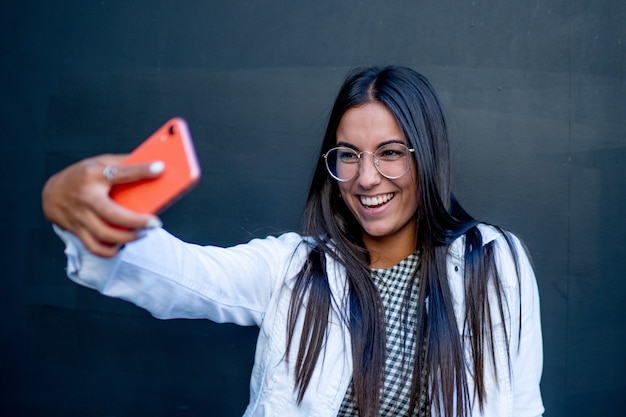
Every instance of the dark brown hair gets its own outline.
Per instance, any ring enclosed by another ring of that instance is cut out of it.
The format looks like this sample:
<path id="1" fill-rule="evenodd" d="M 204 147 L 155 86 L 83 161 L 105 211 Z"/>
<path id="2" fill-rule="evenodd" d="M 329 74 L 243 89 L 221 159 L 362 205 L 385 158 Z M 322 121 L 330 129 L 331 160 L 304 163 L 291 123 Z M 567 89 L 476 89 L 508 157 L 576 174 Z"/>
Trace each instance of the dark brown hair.
<path id="1" fill-rule="evenodd" d="M 484 382 L 485 358 L 495 363 L 487 291 L 488 284 L 495 285 L 500 315 L 504 319 L 505 303 L 501 295 L 492 246 L 482 244 L 476 221 L 466 213 L 451 193 L 450 155 L 447 128 L 442 108 L 433 88 L 427 79 L 413 70 L 402 67 L 360 69 L 350 74 L 340 89 L 329 118 L 322 146 L 322 153 L 336 145 L 336 130 L 345 112 L 351 108 L 373 102 L 381 103 L 392 113 L 403 132 L 408 145 L 413 148 L 418 182 L 417 245 L 421 260 L 412 281 L 420 279 L 416 329 L 406 329 L 415 333 L 416 341 L 410 403 L 411 413 L 419 406 L 420 393 L 431 391 L 433 409 L 441 410 L 444 416 L 469 416 L 471 398 L 477 398 L 480 408 L 484 405 L 486 393 Z M 362 239 L 362 229 L 341 198 L 337 184 L 328 174 L 320 157 L 311 183 L 304 218 L 303 233 L 313 238 L 308 260 L 298 275 L 292 297 L 289 313 L 287 353 L 293 342 L 296 321 L 304 308 L 303 332 L 300 337 L 296 362 L 295 387 L 301 401 L 323 348 L 331 302 L 341 302 L 332 299 L 326 269 L 326 255 L 345 266 L 349 296 L 343 308 L 345 321 L 350 331 L 353 362 L 353 389 L 360 417 L 378 416 L 380 395 L 385 367 L 386 331 L 382 302 L 370 275 L 370 258 Z M 467 371 L 464 350 L 463 335 L 459 333 L 446 266 L 449 244 L 461 236 L 465 237 L 465 268 L 466 318 L 463 327 L 469 337 L 471 368 Z M 470 394 L 467 381 L 469 371 L 473 374 L 475 390 Z M 419 378 L 425 368 L 428 378 Z M 511 245 L 508 235 L 501 231 Z"/>

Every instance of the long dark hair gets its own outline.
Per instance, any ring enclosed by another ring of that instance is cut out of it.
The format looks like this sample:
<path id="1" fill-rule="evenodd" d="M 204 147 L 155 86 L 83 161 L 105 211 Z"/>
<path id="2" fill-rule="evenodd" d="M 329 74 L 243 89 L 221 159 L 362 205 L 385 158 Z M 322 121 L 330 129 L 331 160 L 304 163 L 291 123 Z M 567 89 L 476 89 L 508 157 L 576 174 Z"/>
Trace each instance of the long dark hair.
<path id="1" fill-rule="evenodd" d="M 352 72 L 341 87 L 330 115 L 322 146 L 322 153 L 336 146 L 336 130 L 345 112 L 352 108 L 373 102 L 381 103 L 393 114 L 409 145 L 413 148 L 417 175 L 418 196 L 416 249 L 420 255 L 420 262 L 409 289 L 414 288 L 415 280 L 420 279 L 416 329 L 406 329 L 415 332 L 416 341 L 410 404 L 411 414 L 419 407 L 420 393 L 432 391 L 432 407 L 442 411 L 445 416 L 468 416 L 472 397 L 477 399 L 481 409 L 485 401 L 484 356 L 494 357 L 489 310 L 487 306 L 487 282 L 495 282 L 500 313 L 504 321 L 504 308 L 491 245 L 482 244 L 476 221 L 458 204 L 451 192 L 450 154 L 447 127 L 442 108 L 433 88 L 425 77 L 406 67 L 385 67 L 363 69 Z M 328 174 L 320 157 L 311 183 L 304 218 L 303 233 L 314 239 L 308 260 L 298 275 L 292 297 L 289 313 L 287 353 L 293 341 L 296 321 L 304 307 L 303 331 L 300 337 L 295 372 L 295 386 L 300 401 L 303 397 L 323 348 L 331 303 L 341 301 L 350 333 L 353 362 L 353 389 L 360 417 L 377 416 L 385 366 L 386 334 L 384 311 L 381 299 L 370 275 L 370 257 L 362 239 L 362 229 L 341 198 L 337 183 Z M 446 267 L 449 243 L 465 235 L 466 318 L 463 327 L 469 336 L 472 368 L 466 371 L 463 338 L 458 329 Z M 342 264 L 346 271 L 348 300 L 333 301 L 326 272 L 326 256 Z M 470 394 L 467 382 L 468 372 L 473 374 L 475 391 Z M 426 370 L 428 378 L 420 377 L 422 370 Z"/>

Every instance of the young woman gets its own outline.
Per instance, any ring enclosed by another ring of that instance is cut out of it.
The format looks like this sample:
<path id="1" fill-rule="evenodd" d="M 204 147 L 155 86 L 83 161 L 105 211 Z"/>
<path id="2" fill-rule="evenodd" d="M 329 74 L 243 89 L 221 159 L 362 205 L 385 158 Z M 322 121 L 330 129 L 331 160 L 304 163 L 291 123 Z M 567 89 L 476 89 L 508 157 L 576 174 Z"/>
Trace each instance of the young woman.
<path id="1" fill-rule="evenodd" d="M 331 113 L 309 194 L 302 233 L 259 239 L 230 248 L 204 247 L 182 242 L 155 225 L 157 219 L 123 210 L 107 197 L 111 185 L 159 175 L 158 165 L 116 166 L 123 157 L 107 155 L 81 161 L 50 178 L 43 190 L 43 211 L 66 244 L 69 278 L 104 294 L 129 300 L 160 318 L 207 318 L 211 320 L 261 326 L 251 380 L 251 398 L 245 416 L 494 416 L 537 416 L 543 413 L 539 384 L 542 368 L 542 346 L 537 285 L 526 251 L 517 238 L 497 227 L 475 221 L 462 208 L 451 194 L 449 148 L 445 118 L 433 88 L 425 78 L 409 68 L 387 67 L 362 69 L 349 75 L 340 90 Z"/>

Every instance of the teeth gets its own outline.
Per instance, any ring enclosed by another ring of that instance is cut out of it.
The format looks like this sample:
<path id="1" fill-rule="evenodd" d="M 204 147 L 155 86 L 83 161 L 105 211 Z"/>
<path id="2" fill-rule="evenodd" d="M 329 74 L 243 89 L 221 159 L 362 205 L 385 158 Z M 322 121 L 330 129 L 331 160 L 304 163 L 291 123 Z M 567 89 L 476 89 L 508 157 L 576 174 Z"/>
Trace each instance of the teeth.
<path id="1" fill-rule="evenodd" d="M 363 205 L 368 207 L 380 205 L 389 201 L 393 198 L 394 194 L 390 193 L 385 195 L 376 197 L 369 197 L 361 196 L 360 200 Z"/>

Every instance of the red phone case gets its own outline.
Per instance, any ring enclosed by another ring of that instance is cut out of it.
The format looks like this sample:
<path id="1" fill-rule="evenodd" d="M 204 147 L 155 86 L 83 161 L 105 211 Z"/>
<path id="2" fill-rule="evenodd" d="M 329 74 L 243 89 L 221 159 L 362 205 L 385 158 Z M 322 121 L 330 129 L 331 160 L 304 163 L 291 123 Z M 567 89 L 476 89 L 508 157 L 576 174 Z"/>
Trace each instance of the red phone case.
<path id="1" fill-rule="evenodd" d="M 185 121 L 180 118 L 173 118 L 162 126 L 140 145 L 123 161 L 122 165 L 161 161 L 166 165 L 164 171 L 159 177 L 126 184 L 116 184 L 112 186 L 110 193 L 111 198 L 121 205 L 134 211 L 142 213 L 157 214 L 174 202 L 198 182 L 201 172 L 190 133 Z"/>

